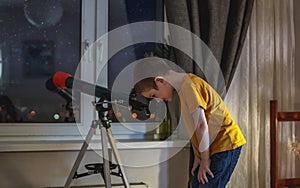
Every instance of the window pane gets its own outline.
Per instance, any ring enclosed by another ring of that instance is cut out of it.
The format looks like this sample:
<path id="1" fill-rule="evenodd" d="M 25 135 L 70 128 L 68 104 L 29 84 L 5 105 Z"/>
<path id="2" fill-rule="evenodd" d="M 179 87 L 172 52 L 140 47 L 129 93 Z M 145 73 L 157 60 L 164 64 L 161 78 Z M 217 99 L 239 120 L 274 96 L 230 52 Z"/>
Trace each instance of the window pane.
<path id="1" fill-rule="evenodd" d="M 167 104 L 162 102 L 158 103 L 153 99 L 149 104 L 149 108 L 156 109 L 150 117 L 145 115 L 145 110 L 139 110 L 139 115 L 133 116 L 127 115 L 126 110 L 122 111 L 122 107 L 113 109 L 118 111 L 116 114 L 117 118 L 113 119 L 113 122 L 121 122 L 123 126 L 132 131 L 132 138 L 139 139 L 141 137 L 145 139 L 158 139 L 163 140 L 169 137 L 171 133 L 171 118 L 167 112 Z M 113 1 L 109 1 L 109 11 L 108 30 L 111 31 L 119 27 L 137 22 L 156 21 L 164 21 L 164 1 L 160 0 L 146 0 L 142 1 L 138 0 L 115 0 Z M 160 43 L 146 42 L 144 43 L 139 43 L 131 45 L 120 50 L 109 59 L 108 68 L 108 85 L 109 89 L 116 87 L 115 89 L 121 89 L 117 91 L 130 91 L 131 88 L 127 88 L 130 84 L 126 85 L 125 82 L 130 83 L 128 78 L 132 75 L 126 75 L 126 69 L 129 70 L 133 62 L 139 59 L 145 58 L 145 56 L 152 54 L 164 58 L 159 52 L 161 49 Z M 164 28 L 160 28 L 156 27 L 155 32 L 151 33 L 153 36 L 162 41 L 164 36 Z M 138 39 L 143 31 L 131 28 L 128 32 L 132 38 L 137 37 Z M 140 120 L 145 120 L 147 117 L 147 123 L 142 125 Z M 107 45 L 116 46 L 118 44 L 111 44 L 110 39 Z M 143 118 L 142 119 L 137 118 L 140 114 Z M 133 134 L 137 132 L 137 136 Z M 125 70 L 125 72 L 121 73 Z"/>
<path id="2" fill-rule="evenodd" d="M 81 10 L 81 0 L 69 0 L 65 1 L 57 0 L 5 0 L 0 2 L 0 43 L 1 59 L 0 63 L 1 69 L 0 76 L 0 122 L 29 122 L 44 123 L 67 122 L 74 122 L 73 111 L 69 98 L 46 88 L 46 81 L 49 80 L 56 71 L 62 71 L 74 74 L 80 60 Z"/>
<path id="3" fill-rule="evenodd" d="M 163 0 L 146 0 L 142 1 L 138 0 L 116 0 L 114 1 L 109 1 L 109 31 L 115 29 L 124 25 L 129 24 L 136 22 L 149 21 L 163 21 L 164 14 L 163 11 Z M 110 88 L 111 88 L 114 81 L 118 74 L 129 64 L 137 60 L 145 57 L 145 53 L 155 53 L 156 48 L 156 44 L 150 43 L 144 43 L 142 44 L 136 44 L 126 48 L 122 50 L 111 58 L 108 65 L 108 84 Z M 132 36 L 138 32 L 132 30 Z M 159 29 L 163 30 L 163 28 L 157 28 Z"/>
<path id="4" fill-rule="evenodd" d="M 142 1 L 136 0 L 118 0 L 114 1 L 109 1 L 109 18 L 108 27 L 109 31 L 113 30 L 119 27 L 129 24 L 137 22 L 150 21 L 163 21 L 164 14 L 163 13 L 163 1 L 159 0 L 146 0 Z M 122 49 L 109 59 L 108 68 L 108 86 L 111 90 L 114 84 L 118 85 L 123 83 L 114 83 L 123 80 L 116 80 L 119 75 L 121 71 L 129 67 L 131 63 L 135 62 L 137 60 L 145 57 L 145 54 L 149 54 L 153 53 L 156 54 L 157 44 L 148 42 L 144 43 L 134 44 L 123 49 Z M 118 120 L 122 119 L 123 122 L 140 122 L 130 116 L 123 116 Z M 129 30 L 130 34 L 134 37 L 142 31 Z M 161 112 L 160 116 L 157 114 L 156 118 L 152 121 L 163 118 Z M 158 28 L 155 30 L 160 31 L 159 33 L 163 33 L 163 28 Z M 158 33 L 153 33 L 157 37 Z M 112 45 L 109 41 L 108 45 Z M 129 88 L 124 88 L 125 90 Z M 124 112 L 120 113 L 123 114 Z"/>

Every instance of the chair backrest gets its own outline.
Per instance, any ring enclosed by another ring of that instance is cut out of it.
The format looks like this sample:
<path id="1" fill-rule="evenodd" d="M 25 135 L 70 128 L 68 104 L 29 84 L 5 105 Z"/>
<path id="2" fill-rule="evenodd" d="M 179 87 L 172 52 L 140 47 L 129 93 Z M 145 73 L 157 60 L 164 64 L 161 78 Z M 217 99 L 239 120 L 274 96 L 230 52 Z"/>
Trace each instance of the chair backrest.
<path id="1" fill-rule="evenodd" d="M 278 123 L 281 122 L 296 121 L 300 121 L 300 112 L 278 112 L 278 102 L 275 100 L 271 100 L 270 103 L 270 154 L 271 158 L 270 163 L 270 172 L 271 188 L 277 188 L 280 186 L 284 186 L 291 187 L 300 186 L 300 178 L 279 179 L 278 176 Z"/>

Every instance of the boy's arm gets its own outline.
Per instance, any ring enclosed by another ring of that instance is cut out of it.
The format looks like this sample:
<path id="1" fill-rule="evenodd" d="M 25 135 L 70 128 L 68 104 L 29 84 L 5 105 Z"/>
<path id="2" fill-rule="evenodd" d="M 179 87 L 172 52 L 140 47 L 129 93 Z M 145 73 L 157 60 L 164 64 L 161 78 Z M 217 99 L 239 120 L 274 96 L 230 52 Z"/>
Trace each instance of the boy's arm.
<path id="1" fill-rule="evenodd" d="M 207 183 L 208 181 L 207 177 L 206 176 L 207 172 L 212 178 L 214 176 L 213 175 L 209 168 L 210 166 L 210 153 L 209 148 L 210 142 L 209 137 L 208 126 L 203 108 L 200 107 L 192 114 L 195 126 L 195 134 L 199 144 L 199 147 L 197 148 L 201 155 L 200 167 L 199 169 L 198 176 L 198 180 L 202 182 L 203 183 Z"/>
<path id="2" fill-rule="evenodd" d="M 204 159 L 209 159 L 210 155 L 209 149 L 210 143 L 208 128 L 208 126 L 203 108 L 200 107 L 192 114 L 195 127 L 195 134 L 198 141 L 199 147 L 197 148 L 198 150 L 201 154 L 201 158 Z"/>

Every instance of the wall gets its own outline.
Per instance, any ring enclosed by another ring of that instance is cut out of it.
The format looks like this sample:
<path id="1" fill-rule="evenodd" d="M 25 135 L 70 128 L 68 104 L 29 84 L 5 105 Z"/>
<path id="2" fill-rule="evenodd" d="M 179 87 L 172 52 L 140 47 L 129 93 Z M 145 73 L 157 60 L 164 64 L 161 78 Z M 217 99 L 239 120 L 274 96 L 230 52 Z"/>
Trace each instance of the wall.
<path id="1" fill-rule="evenodd" d="M 294 11 L 295 35 L 295 51 L 296 49 L 295 56 L 295 67 L 296 85 L 296 96 L 300 96 L 300 76 L 299 72 L 300 68 L 300 12 L 298 11 L 300 7 L 300 1 L 294 0 Z M 296 106 L 299 110 L 300 108 L 300 98 L 297 98 L 296 101 Z"/>
<path id="2" fill-rule="evenodd" d="M 296 86 L 296 96 L 300 96 L 300 73 L 299 75 L 300 67 L 300 12 L 298 11 L 300 7 L 300 1 L 296 0 L 294 0 L 294 14 L 295 34 L 295 66 Z M 300 141 L 300 123 L 297 123 L 296 130 L 296 139 L 299 143 Z M 300 98 L 298 97 L 296 97 L 295 102 L 295 106 L 296 110 L 300 111 Z M 299 157 L 297 158 L 296 159 L 296 166 L 300 166 L 300 157 Z M 296 173 L 297 177 L 300 177 L 300 169 L 298 168 Z"/>
<path id="3" fill-rule="evenodd" d="M 63 186 L 65 183 L 78 154 L 78 151 L 37 151 L 35 152 L 6 152 L 0 153 L 0 164 L 1 168 L 0 173 L 0 187 L 4 187 L 8 188 L 13 187 L 52 187 Z M 130 183 L 135 183 L 144 182 L 151 188 L 178 188 L 187 187 L 188 175 L 189 149 L 183 149 L 183 150 L 167 161 L 157 165 L 145 167 L 125 167 L 125 170 L 127 178 Z M 99 174 L 73 180 L 72 185 L 88 185 L 103 184 L 103 180 Z M 79 168 L 78 172 L 81 173 L 85 171 L 84 166 L 85 164 L 96 163 L 103 159 L 93 151 L 87 151 Z M 145 160 L 150 159 L 157 155 L 161 155 L 171 150 L 165 149 L 144 149 L 141 154 L 139 150 L 140 160 Z M 129 157 L 137 154 L 137 150 L 120 150 L 120 154 L 123 154 Z M 113 176 L 112 183 L 122 183 L 121 179 Z"/>

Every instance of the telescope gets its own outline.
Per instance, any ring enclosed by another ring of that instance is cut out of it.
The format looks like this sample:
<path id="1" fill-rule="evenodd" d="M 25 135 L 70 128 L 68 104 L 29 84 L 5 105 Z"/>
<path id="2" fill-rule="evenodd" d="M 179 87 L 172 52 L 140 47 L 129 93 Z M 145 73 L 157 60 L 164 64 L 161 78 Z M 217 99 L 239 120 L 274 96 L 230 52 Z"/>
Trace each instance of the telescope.
<path id="1" fill-rule="evenodd" d="M 135 92 L 134 87 L 131 91 L 129 95 L 124 94 L 120 93 L 114 93 L 114 96 L 119 99 L 112 101 L 111 99 L 112 91 L 106 88 L 96 85 L 77 79 L 73 78 L 70 74 L 62 72 L 56 72 L 51 79 L 48 80 L 46 85 L 49 86 L 49 81 L 52 81 L 53 85 L 57 87 L 60 95 L 63 90 L 70 89 L 74 89 L 80 92 L 93 96 L 100 98 L 101 101 L 106 101 L 111 104 L 115 104 L 125 106 L 130 110 L 133 118 L 137 118 L 139 120 L 146 120 L 153 117 L 150 111 L 149 107 L 151 98 L 147 98 Z"/>

